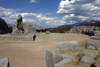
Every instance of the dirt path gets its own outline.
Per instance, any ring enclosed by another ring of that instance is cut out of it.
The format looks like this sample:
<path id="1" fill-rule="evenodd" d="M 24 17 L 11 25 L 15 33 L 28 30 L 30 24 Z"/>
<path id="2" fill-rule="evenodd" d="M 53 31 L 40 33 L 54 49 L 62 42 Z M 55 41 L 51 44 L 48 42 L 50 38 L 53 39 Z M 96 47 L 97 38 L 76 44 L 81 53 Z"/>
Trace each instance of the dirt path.
<path id="1" fill-rule="evenodd" d="M 69 34 L 71 33 L 67 34 L 61 34 L 57 33 L 47 34 L 47 35 L 44 33 L 40 34 L 38 34 L 36 40 L 34 41 L 0 41 L 0 58 L 4 58 L 8 57 L 10 61 L 10 67 L 41 67 L 45 65 L 45 52 L 47 49 L 54 48 L 58 45 L 59 45 L 66 42 L 75 43 L 76 45 L 77 41 L 78 41 L 82 39 L 89 39 L 89 36 L 81 34 Z"/>

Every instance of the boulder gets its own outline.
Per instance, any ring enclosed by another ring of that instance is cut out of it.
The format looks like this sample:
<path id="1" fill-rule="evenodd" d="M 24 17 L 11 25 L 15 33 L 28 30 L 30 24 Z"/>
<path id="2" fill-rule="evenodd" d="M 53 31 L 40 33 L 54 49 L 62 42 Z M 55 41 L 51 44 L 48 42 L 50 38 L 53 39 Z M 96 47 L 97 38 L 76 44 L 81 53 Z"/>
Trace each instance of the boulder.
<path id="1" fill-rule="evenodd" d="M 61 61 L 54 65 L 54 67 L 63 67 L 63 66 L 71 61 L 71 59 L 65 59 Z"/>
<path id="2" fill-rule="evenodd" d="M 84 62 L 89 64 L 93 64 L 95 61 L 93 58 L 85 56 L 83 56 L 80 61 L 81 62 L 83 62 L 84 64 Z"/>
<path id="3" fill-rule="evenodd" d="M 100 40 L 100 37 L 98 36 L 90 36 L 90 39 L 99 40 Z"/>
<path id="4" fill-rule="evenodd" d="M 50 34 L 50 31 L 46 31 L 46 34 Z"/>
<path id="5" fill-rule="evenodd" d="M 20 31 L 24 31 L 23 27 L 22 16 L 20 15 L 18 15 L 16 23 L 15 27 L 16 25 L 18 29 Z"/>
<path id="6" fill-rule="evenodd" d="M 97 48 L 94 46 L 89 46 L 86 48 L 95 50 Z"/>
<path id="7" fill-rule="evenodd" d="M 9 59 L 7 58 L 3 58 L 5 59 L 0 59 L 0 67 L 9 67 Z"/>
<path id="8" fill-rule="evenodd" d="M 71 49 L 71 50 L 75 48 L 76 47 L 78 46 L 76 44 L 68 43 L 64 43 L 62 44 L 57 46 L 56 48 L 60 49 L 61 50 L 65 51 L 69 49 Z"/>
<path id="9" fill-rule="evenodd" d="M 78 54 L 78 56 L 83 57 L 84 56 L 88 56 L 94 58 L 98 56 L 100 51 L 96 50 L 84 50 Z"/>
<path id="10" fill-rule="evenodd" d="M 24 33 L 32 33 L 32 34 L 36 33 L 35 25 L 34 24 L 30 22 L 27 22 L 23 24 L 24 28 Z"/>
<path id="11" fill-rule="evenodd" d="M 55 48 L 51 48 L 51 49 L 46 50 L 46 65 L 50 67 L 54 67 L 54 63 L 55 65 L 57 62 L 55 64 L 54 60 L 54 57 L 57 56 L 58 53 L 60 53 L 60 50 Z M 59 62 L 64 59 L 62 58 L 58 58 L 58 62 Z"/>
<path id="12" fill-rule="evenodd" d="M 70 59 L 70 60 L 74 59 L 74 57 L 69 55 L 61 54 L 59 49 L 57 48 L 54 48 L 46 50 L 46 65 L 50 67 L 54 67 L 54 65 L 65 59 Z"/>
<path id="13" fill-rule="evenodd" d="M 100 31 L 96 31 L 95 34 L 95 36 L 100 36 Z"/>
<path id="14" fill-rule="evenodd" d="M 0 18 L 0 34 L 3 34 L 12 33 L 12 29 L 8 27 L 8 26 L 4 19 Z"/>
<path id="15" fill-rule="evenodd" d="M 94 46 L 95 49 L 96 46 L 100 46 L 100 43 L 88 41 L 86 43 L 86 48 L 88 48 L 90 46 Z"/>

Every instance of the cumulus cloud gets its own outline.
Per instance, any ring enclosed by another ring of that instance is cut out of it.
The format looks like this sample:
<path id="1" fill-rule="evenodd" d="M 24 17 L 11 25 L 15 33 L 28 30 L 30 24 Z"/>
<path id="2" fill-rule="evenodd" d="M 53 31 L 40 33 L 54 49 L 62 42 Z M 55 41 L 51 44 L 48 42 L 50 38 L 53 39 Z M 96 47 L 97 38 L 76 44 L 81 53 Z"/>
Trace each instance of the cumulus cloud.
<path id="1" fill-rule="evenodd" d="M 58 9 L 59 9 L 56 13 L 60 14 L 64 14 L 65 15 L 62 19 L 64 22 L 69 23 L 76 23 L 85 21 L 90 20 L 100 20 L 97 18 L 100 18 L 99 15 L 100 17 L 100 0 L 70 0 L 72 1 L 66 0 L 62 0 L 59 5 Z"/>
<path id="2" fill-rule="evenodd" d="M 58 17 L 47 17 L 44 15 L 40 13 L 18 13 L 18 11 L 17 13 L 18 9 L 5 9 L 7 8 L 0 7 L 0 17 L 4 19 L 7 23 L 13 23 L 14 24 L 15 23 L 18 16 L 18 15 L 22 15 L 23 20 L 24 24 L 26 22 L 32 22 L 34 24 L 45 27 L 53 27 L 58 26 L 62 24 L 63 24 L 59 19 Z"/>
<path id="3" fill-rule="evenodd" d="M 36 2 L 38 1 L 35 0 L 30 0 L 31 3 Z"/>
<path id="4" fill-rule="evenodd" d="M 50 15 L 53 13 L 46 13 L 44 14 Z"/>

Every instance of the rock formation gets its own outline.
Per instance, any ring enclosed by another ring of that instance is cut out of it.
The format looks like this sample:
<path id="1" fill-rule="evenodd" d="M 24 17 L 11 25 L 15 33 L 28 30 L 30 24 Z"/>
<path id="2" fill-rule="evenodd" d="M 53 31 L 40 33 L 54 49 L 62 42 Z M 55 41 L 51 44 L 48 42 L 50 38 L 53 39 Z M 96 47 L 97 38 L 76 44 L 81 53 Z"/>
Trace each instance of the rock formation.
<path id="1" fill-rule="evenodd" d="M 19 31 L 24 31 L 23 27 L 22 16 L 20 15 L 18 15 L 16 23 L 15 27 L 16 26 L 17 27 Z"/>
<path id="2" fill-rule="evenodd" d="M 35 25 L 32 23 L 28 22 L 23 24 L 22 20 L 22 16 L 20 15 L 19 15 L 16 22 L 14 28 L 13 26 L 13 30 L 12 34 L 15 35 L 23 35 L 24 34 L 25 35 L 30 33 L 35 34 L 36 32 Z"/>
<path id="3" fill-rule="evenodd" d="M 99 41 L 91 40 L 81 40 L 83 41 L 79 41 L 77 45 L 69 43 L 64 43 L 60 45 L 59 45 L 55 48 L 47 49 L 46 52 L 46 56 L 45 54 L 46 58 L 46 66 L 49 67 L 100 67 L 100 42 Z M 87 47 L 92 47 L 90 46 L 95 47 L 95 49 L 93 48 L 89 48 Z M 79 50 L 76 49 L 77 47 L 78 49 Z"/>
<path id="4" fill-rule="evenodd" d="M 0 34 L 5 34 L 13 32 L 12 31 L 12 29 L 8 27 L 7 23 L 5 22 L 6 21 L 1 18 L 0 19 Z"/>
<path id="5" fill-rule="evenodd" d="M 23 24 L 24 30 L 25 35 L 27 32 L 27 34 L 30 33 L 36 33 L 35 25 L 34 24 L 30 22 L 27 22 Z"/>

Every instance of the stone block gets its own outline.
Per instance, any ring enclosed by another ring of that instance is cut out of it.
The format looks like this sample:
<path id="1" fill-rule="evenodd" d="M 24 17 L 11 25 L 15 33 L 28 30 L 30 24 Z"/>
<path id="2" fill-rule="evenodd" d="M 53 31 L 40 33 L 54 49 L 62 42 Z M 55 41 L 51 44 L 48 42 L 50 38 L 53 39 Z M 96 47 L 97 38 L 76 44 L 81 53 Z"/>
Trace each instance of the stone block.
<path id="1" fill-rule="evenodd" d="M 9 59 L 7 58 L 3 58 L 5 59 L 0 59 L 0 67 L 9 67 Z"/>
<path id="2" fill-rule="evenodd" d="M 100 51 L 96 50 L 84 50 L 77 55 L 81 57 L 86 56 L 94 58 L 98 56 Z"/>
<path id="3" fill-rule="evenodd" d="M 61 54 L 59 49 L 55 48 L 50 49 L 46 50 L 46 65 L 50 67 L 54 67 L 55 64 L 65 59 L 70 59 L 71 61 L 74 57 L 69 55 Z"/>
<path id="4" fill-rule="evenodd" d="M 72 61 L 70 60 L 72 59 L 65 59 L 61 61 L 54 65 L 54 67 L 62 67 L 66 64 Z"/>
<path id="5" fill-rule="evenodd" d="M 56 61 L 57 56 L 55 59 L 54 57 L 58 55 L 56 54 L 60 53 L 60 50 L 55 48 L 51 48 L 51 49 L 46 50 L 46 65 L 50 67 L 54 67 L 54 58 Z M 62 59 L 63 61 L 63 58 L 59 58 L 58 61 L 59 63 Z"/>
<path id="6" fill-rule="evenodd" d="M 100 45 L 100 43 L 87 41 L 86 44 L 86 48 L 88 48 L 90 46 L 94 46 L 95 47 Z"/>
<path id="7" fill-rule="evenodd" d="M 60 49 L 61 50 L 65 51 L 69 49 L 71 49 L 71 50 L 75 48 L 76 47 L 78 46 L 76 44 L 68 43 L 64 43 L 62 44 L 57 46 L 56 48 Z"/>
<path id="8" fill-rule="evenodd" d="M 90 67 L 90 65 L 85 65 L 87 66 L 82 66 L 85 67 Z"/>
<path id="9" fill-rule="evenodd" d="M 100 37 L 98 36 L 91 36 L 90 39 L 99 40 L 100 40 Z"/>
<path id="10" fill-rule="evenodd" d="M 85 56 L 83 56 L 80 61 L 81 62 L 82 62 L 85 63 L 83 62 L 90 64 L 94 63 L 95 61 L 93 58 Z"/>
<path id="11" fill-rule="evenodd" d="M 88 46 L 87 49 L 91 49 L 95 50 L 97 48 L 94 46 Z"/>
<path id="12" fill-rule="evenodd" d="M 100 31 L 96 31 L 95 34 L 95 36 L 100 36 Z"/>

